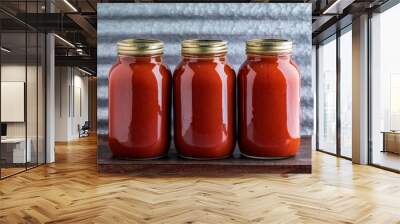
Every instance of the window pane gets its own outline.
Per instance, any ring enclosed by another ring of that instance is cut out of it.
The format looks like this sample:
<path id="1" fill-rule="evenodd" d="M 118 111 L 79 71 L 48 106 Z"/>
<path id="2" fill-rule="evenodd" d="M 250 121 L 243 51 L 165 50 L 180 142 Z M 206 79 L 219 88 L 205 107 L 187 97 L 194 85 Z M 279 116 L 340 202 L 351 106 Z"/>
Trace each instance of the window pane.
<path id="1" fill-rule="evenodd" d="M 380 14 L 375 15 L 372 19 L 372 78 L 371 82 L 372 88 L 371 110 L 372 131 L 372 163 L 398 170 L 400 170 L 400 103 L 399 97 L 400 95 L 400 69 L 398 57 L 400 50 L 399 40 L 400 34 L 397 29 L 393 29 L 393 27 L 398 27 L 398 21 L 400 21 L 400 5 L 397 5 L 392 8 Z"/>
<path id="2" fill-rule="evenodd" d="M 340 36 L 340 67 L 341 71 L 340 84 L 340 109 L 341 131 L 341 155 L 351 158 L 352 156 L 352 32 L 350 31 Z"/>
<path id="3" fill-rule="evenodd" d="M 319 65 L 318 74 L 318 113 L 319 118 L 318 131 L 318 145 L 319 149 L 332 153 L 336 153 L 336 41 L 334 40 L 322 45 L 320 45 L 318 49 L 318 67 Z"/>

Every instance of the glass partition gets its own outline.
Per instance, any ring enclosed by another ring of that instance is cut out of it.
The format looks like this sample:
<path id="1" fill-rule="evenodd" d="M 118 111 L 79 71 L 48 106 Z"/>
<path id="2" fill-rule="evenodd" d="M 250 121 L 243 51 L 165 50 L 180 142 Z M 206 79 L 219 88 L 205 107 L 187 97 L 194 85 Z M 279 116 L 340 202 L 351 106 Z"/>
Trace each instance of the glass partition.
<path id="1" fill-rule="evenodd" d="M 0 179 L 4 178 L 37 166 L 45 162 L 45 63 L 46 56 L 45 47 L 46 42 L 44 34 L 34 28 L 15 18 L 10 14 L 6 14 L 0 11 L 0 45 L 1 49 L 0 66 L 0 88 L 1 92 L 0 103 L 1 138 L 0 151 Z M 42 13 L 43 9 L 44 1 L 0 1 L 0 7 L 5 7 L 10 10 L 14 10 L 16 15 L 23 16 L 25 12 L 32 13 Z"/>
<path id="2" fill-rule="evenodd" d="M 0 105 L 1 115 L 2 134 L 1 141 L 1 152 L 2 166 L 1 174 L 3 178 L 25 170 L 27 162 L 31 162 L 31 154 L 30 141 L 27 142 L 26 95 L 27 87 L 27 67 L 26 62 L 27 58 L 26 37 L 26 32 L 14 32 L 12 33 L 1 33 L 1 39 L 2 53 L 1 60 L 1 107 Z"/>

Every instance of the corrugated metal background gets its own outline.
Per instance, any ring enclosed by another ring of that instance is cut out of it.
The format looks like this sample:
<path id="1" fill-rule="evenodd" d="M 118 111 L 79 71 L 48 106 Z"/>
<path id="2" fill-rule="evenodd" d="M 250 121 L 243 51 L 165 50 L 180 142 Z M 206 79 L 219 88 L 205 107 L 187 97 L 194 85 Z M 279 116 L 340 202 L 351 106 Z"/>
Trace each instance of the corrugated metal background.
<path id="1" fill-rule="evenodd" d="M 154 38 L 162 40 L 166 44 L 164 58 L 166 63 L 172 71 L 180 60 L 180 42 L 185 39 L 196 38 L 210 38 L 223 39 L 229 42 L 228 60 L 237 72 L 240 65 L 245 59 L 245 41 L 254 38 L 283 38 L 292 40 L 294 44 L 294 59 L 301 69 L 301 135 L 310 135 L 313 131 L 313 121 L 314 111 L 311 72 L 311 4 L 305 3 L 236 3 L 171 3 L 167 4 L 147 3 L 100 3 L 98 7 L 98 107 L 98 122 L 99 146 L 108 152 L 107 140 L 106 136 L 108 132 L 108 71 L 117 58 L 116 44 L 120 39 L 135 38 Z"/>

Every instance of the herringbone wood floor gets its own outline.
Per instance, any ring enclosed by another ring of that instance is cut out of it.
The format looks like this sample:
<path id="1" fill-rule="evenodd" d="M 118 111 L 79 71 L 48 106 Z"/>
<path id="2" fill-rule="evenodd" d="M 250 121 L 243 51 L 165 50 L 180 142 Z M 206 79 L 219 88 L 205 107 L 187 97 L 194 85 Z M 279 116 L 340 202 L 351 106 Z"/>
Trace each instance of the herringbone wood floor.
<path id="1" fill-rule="evenodd" d="M 348 161 L 318 152 L 313 154 L 313 175 L 285 175 L 267 174 L 237 175 L 233 173 L 217 174 L 210 176 L 176 176 L 169 174 L 147 174 L 138 176 L 110 174 L 100 174 L 96 172 L 96 147 L 95 138 L 91 137 L 80 141 L 57 145 L 57 163 L 51 165 L 43 166 L 0 182 L 0 223 L 159 223 L 374 223 L 400 223 L 400 175 L 375 168 L 366 166 L 353 165 Z"/>

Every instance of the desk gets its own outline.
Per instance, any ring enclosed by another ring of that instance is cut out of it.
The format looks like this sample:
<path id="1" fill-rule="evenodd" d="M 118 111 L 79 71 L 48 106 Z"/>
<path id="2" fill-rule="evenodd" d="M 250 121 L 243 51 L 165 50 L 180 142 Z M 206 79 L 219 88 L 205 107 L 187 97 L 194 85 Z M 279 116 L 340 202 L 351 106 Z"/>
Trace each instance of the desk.
<path id="1" fill-rule="evenodd" d="M 381 133 L 383 133 L 383 152 L 390 152 L 400 154 L 400 131 L 386 131 Z"/>
<path id="2" fill-rule="evenodd" d="M 6 139 L 1 139 L 2 151 L 2 155 L 3 159 L 5 159 L 7 163 L 20 163 L 31 162 L 31 147 L 32 141 L 28 138 L 25 142 L 25 138 L 4 138 Z M 26 142 L 28 143 L 26 149 L 26 153 L 25 150 L 25 146 Z"/>

